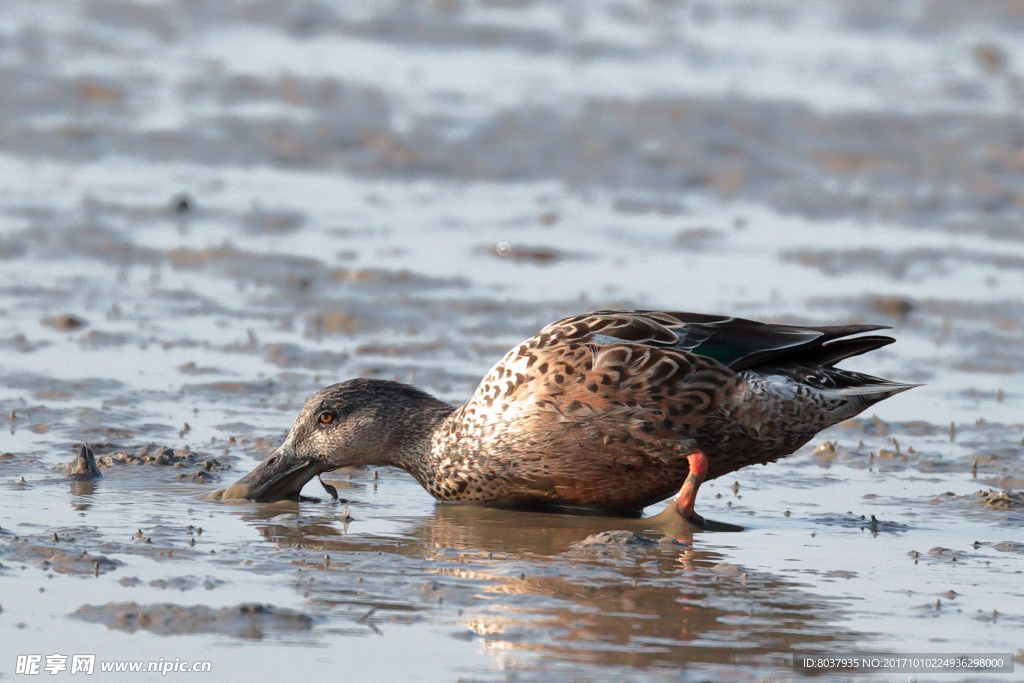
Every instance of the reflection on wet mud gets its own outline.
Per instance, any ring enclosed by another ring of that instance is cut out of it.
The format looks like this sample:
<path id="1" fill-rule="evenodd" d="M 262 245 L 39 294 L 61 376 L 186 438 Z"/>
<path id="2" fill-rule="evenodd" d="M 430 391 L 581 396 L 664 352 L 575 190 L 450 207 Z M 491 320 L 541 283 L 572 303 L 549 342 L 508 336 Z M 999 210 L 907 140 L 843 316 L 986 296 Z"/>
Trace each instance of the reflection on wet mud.
<path id="1" fill-rule="evenodd" d="M 203 606 L 181 607 L 167 604 L 148 606 L 140 606 L 134 603 L 110 604 L 102 606 L 83 605 L 71 615 L 86 622 L 102 623 L 113 629 L 117 629 L 131 633 L 141 629 L 164 635 L 207 633 L 221 633 L 249 639 L 261 639 L 266 631 L 308 631 L 312 626 L 312 620 L 309 616 L 289 610 L 281 610 L 258 604 L 248 604 L 216 610 Z"/>
<path id="2" fill-rule="evenodd" d="M 98 481 L 90 479 L 91 480 L 71 480 L 70 485 L 71 493 L 78 497 L 83 497 L 80 499 L 76 499 L 74 503 L 76 509 L 83 510 L 87 510 L 90 504 L 86 502 L 82 502 L 83 499 L 88 501 L 88 497 L 93 495 L 102 484 Z"/>
<path id="3" fill-rule="evenodd" d="M 809 595 L 800 585 L 777 576 L 732 565 L 720 552 L 699 549 L 693 538 L 661 537 L 646 520 L 520 512 L 465 505 L 437 505 L 432 515 L 404 524 L 397 545 L 393 537 L 357 533 L 327 517 L 298 517 L 296 513 L 263 509 L 242 516 L 278 547 L 325 552 L 323 562 L 299 562 L 305 573 L 316 571 L 315 578 L 296 584 L 308 601 L 344 609 L 355 621 L 383 627 L 393 615 L 405 621 L 413 614 L 442 612 L 440 618 L 471 631 L 499 661 L 517 650 L 561 660 L 644 669 L 682 666 L 693 662 L 758 664 L 772 661 L 774 655 L 823 643 L 840 646 L 865 636 L 839 628 L 825 615 L 837 606 L 832 601 Z M 624 527 L 644 530 L 649 543 L 580 544 L 591 535 Z M 743 643 L 742 654 L 722 649 L 726 643 Z"/>

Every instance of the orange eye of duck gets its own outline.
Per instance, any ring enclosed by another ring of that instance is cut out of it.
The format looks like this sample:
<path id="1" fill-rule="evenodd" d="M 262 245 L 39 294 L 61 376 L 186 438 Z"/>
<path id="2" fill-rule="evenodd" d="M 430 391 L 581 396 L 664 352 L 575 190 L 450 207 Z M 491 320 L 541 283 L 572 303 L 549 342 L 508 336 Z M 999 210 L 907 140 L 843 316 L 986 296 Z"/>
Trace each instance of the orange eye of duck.
<path id="1" fill-rule="evenodd" d="M 320 424 L 329 424 L 333 422 L 336 416 L 331 412 L 327 411 L 320 414 L 319 419 Z"/>

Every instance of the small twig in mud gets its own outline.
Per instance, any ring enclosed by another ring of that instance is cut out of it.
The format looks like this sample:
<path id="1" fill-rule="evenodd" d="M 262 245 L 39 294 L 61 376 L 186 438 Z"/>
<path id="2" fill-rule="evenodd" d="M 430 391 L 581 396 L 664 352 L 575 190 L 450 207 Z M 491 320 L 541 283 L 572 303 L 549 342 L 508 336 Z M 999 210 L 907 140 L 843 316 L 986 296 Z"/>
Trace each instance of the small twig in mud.
<path id="1" fill-rule="evenodd" d="M 368 619 L 377 612 L 379 608 L 378 606 L 373 606 L 363 615 L 355 620 L 356 622 L 366 626 L 376 634 L 383 637 L 383 632 L 372 622 Z"/>

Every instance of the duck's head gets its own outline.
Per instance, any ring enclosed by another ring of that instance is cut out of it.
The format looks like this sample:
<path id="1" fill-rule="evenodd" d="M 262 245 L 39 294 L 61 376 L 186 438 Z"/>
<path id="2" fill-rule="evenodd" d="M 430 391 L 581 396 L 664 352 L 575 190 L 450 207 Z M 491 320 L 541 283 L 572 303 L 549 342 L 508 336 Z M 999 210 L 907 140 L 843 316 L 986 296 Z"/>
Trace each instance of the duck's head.
<path id="1" fill-rule="evenodd" d="M 439 419 L 451 412 L 452 407 L 413 387 L 396 382 L 371 379 L 355 379 L 323 388 L 304 404 L 283 444 L 250 473 L 231 486 L 210 494 L 215 499 L 243 498 L 261 502 L 272 502 L 284 499 L 297 499 L 303 486 L 314 477 L 324 472 L 350 466 L 373 464 L 396 464 L 396 458 L 429 442 L 430 432 Z"/>

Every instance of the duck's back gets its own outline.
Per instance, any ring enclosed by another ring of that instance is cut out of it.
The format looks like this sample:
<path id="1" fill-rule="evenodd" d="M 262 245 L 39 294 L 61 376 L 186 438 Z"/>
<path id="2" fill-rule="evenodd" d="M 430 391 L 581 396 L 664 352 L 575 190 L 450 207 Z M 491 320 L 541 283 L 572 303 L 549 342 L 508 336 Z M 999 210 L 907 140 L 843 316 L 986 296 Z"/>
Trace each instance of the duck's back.
<path id="1" fill-rule="evenodd" d="M 510 351 L 485 377 L 470 400 L 453 413 L 434 435 L 430 476 L 419 477 L 437 498 L 511 504 L 571 505 L 633 511 L 674 494 L 688 473 L 687 455 L 699 447 L 709 456 L 709 479 L 757 462 L 768 462 L 793 452 L 820 430 L 908 387 L 831 367 L 838 360 L 891 343 L 892 338 L 876 336 L 842 339 L 848 335 L 880 329 L 873 326 L 808 328 L 765 324 L 741 319 L 654 311 L 599 311 L 554 322 Z"/>

